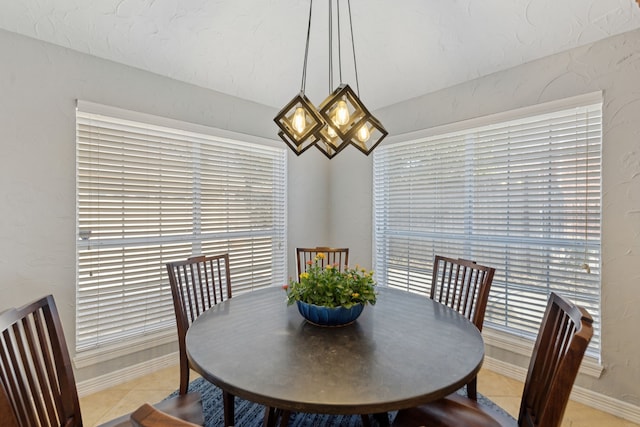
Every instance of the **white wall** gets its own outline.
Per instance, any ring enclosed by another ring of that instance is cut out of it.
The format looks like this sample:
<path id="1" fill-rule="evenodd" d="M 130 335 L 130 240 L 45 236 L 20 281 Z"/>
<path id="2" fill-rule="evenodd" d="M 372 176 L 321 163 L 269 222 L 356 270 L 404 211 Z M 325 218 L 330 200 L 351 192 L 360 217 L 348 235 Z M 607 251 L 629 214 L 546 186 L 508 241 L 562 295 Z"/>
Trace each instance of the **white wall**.
<path id="1" fill-rule="evenodd" d="M 350 247 L 349 262 L 353 267 L 357 264 L 368 269 L 372 267 L 372 161 L 373 155 L 366 156 L 354 147 L 349 146 L 331 160 L 329 175 L 331 203 L 327 212 L 329 222 L 328 227 L 331 242 L 333 246 Z M 366 97 L 362 100 L 366 103 Z"/>
<path id="2" fill-rule="evenodd" d="M 51 292 L 56 299 L 70 349 L 74 349 L 75 319 L 75 100 L 80 99 L 156 115 L 278 140 L 274 120 L 277 110 L 90 56 L 0 30 L 0 225 L 0 311 L 11 306 L 18 306 Z M 289 153 L 290 177 L 288 185 L 290 274 L 294 276 L 293 247 L 300 244 L 325 240 L 327 220 L 324 215 L 328 188 L 326 173 L 329 162 L 320 157 L 307 153 L 299 158 Z M 119 369 L 176 350 L 174 344 L 161 347 L 77 371 L 79 381 Z"/>
<path id="3" fill-rule="evenodd" d="M 549 57 L 386 108 L 375 113 L 393 136 L 413 131 L 599 90 L 604 91 L 603 117 L 602 190 L 602 357 L 604 371 L 600 379 L 581 376 L 577 383 L 584 387 L 634 405 L 640 405 L 640 343 L 636 326 L 640 323 L 640 286 L 640 139 L 640 31 L 634 31 L 587 46 Z M 526 367 L 527 359 L 490 348 L 487 355 L 512 363 L 517 363 Z"/>

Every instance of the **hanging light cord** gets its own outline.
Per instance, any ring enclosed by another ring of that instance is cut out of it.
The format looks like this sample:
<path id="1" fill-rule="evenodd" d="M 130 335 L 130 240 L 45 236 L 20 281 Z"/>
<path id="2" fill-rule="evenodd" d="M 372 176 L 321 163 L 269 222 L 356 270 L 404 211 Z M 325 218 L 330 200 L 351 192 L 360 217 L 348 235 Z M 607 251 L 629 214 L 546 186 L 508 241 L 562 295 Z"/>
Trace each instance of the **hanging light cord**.
<path id="1" fill-rule="evenodd" d="M 338 54 L 339 70 L 339 74 L 340 84 L 342 84 L 343 83 L 342 72 L 341 49 L 341 33 L 340 28 L 341 30 L 340 17 L 340 9 L 339 0 L 336 0 L 337 10 L 337 23 L 338 27 L 337 31 L 338 41 Z"/>
<path id="2" fill-rule="evenodd" d="M 349 23 L 351 35 L 352 49 L 354 66 L 356 85 L 357 95 L 360 96 L 359 85 L 358 77 L 357 66 L 355 51 L 355 46 L 353 33 L 352 16 L 351 11 L 350 0 L 347 0 L 349 16 Z"/>
<path id="3" fill-rule="evenodd" d="M 328 34 L 329 60 L 329 94 L 333 89 L 333 66 L 332 43 L 332 37 L 333 33 L 332 24 L 332 1 L 330 0 L 329 3 L 329 12 L 328 16 L 329 20 L 328 24 L 329 28 Z"/>
<path id="4" fill-rule="evenodd" d="M 301 92 L 305 93 L 306 85 L 306 80 L 307 64 L 309 47 L 311 22 L 312 16 L 313 0 L 310 0 L 309 18 L 308 23 L 308 28 L 307 33 L 305 50 L 303 68 L 301 87 Z"/>

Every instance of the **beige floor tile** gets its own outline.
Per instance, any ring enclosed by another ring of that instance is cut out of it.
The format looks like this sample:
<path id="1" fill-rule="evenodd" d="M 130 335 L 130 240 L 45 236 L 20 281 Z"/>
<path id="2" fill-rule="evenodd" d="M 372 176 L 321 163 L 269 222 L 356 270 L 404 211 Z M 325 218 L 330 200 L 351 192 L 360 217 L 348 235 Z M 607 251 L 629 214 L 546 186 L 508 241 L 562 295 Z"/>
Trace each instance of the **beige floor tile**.
<path id="1" fill-rule="evenodd" d="M 574 427 L 583 426 L 595 426 L 595 425 L 611 427 L 634 427 L 639 425 L 623 419 L 576 402 L 570 401 L 567 406 L 564 418 L 563 426 L 570 426 Z"/>
<path id="2" fill-rule="evenodd" d="M 511 396 L 492 396 L 484 395 L 487 397 L 501 408 L 512 416 L 517 419 L 519 412 L 520 405 L 521 401 L 521 397 Z"/>
<path id="3" fill-rule="evenodd" d="M 154 403 L 161 400 L 179 387 L 179 369 L 176 365 L 101 392 L 81 398 L 80 403 L 83 414 L 84 425 L 89 427 L 105 422 L 134 410 L 145 402 Z M 485 369 L 478 374 L 478 392 L 486 396 L 513 416 L 517 418 L 523 386 L 520 382 Z M 562 425 L 564 427 L 640 427 L 639 425 L 616 417 L 575 402 L 569 402 Z M 190 380 L 198 378 L 198 374 L 191 370 Z"/>
<path id="4" fill-rule="evenodd" d="M 488 397 L 491 396 L 515 396 L 519 397 L 522 395 L 523 387 L 523 383 L 487 370 L 482 370 L 478 376 L 478 392 Z"/>
<path id="5" fill-rule="evenodd" d="M 95 426 L 104 418 L 107 413 L 121 401 L 125 393 L 120 390 L 114 389 L 108 389 L 103 391 L 80 398 L 80 407 L 84 426 Z"/>
<path id="6" fill-rule="evenodd" d="M 105 413 L 99 421 L 99 423 L 103 423 L 128 413 L 132 412 L 144 403 L 149 403 L 153 404 L 164 399 L 173 390 L 151 390 L 147 389 L 137 390 L 135 389 L 130 391 L 118 402 Z"/>

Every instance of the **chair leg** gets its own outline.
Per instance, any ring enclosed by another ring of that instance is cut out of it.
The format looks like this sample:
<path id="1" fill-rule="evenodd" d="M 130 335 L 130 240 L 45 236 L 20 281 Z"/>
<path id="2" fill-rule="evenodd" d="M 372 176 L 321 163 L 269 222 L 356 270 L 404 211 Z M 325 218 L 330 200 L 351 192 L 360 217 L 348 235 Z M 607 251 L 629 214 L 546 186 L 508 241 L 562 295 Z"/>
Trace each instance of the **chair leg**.
<path id="1" fill-rule="evenodd" d="M 371 423 L 368 414 L 362 414 L 361 417 L 363 427 L 371 427 Z"/>
<path id="2" fill-rule="evenodd" d="M 466 385 L 467 391 L 467 397 L 472 400 L 477 401 L 477 377 L 475 377 Z"/>
<path id="3" fill-rule="evenodd" d="M 292 412 L 283 410 L 281 412 L 281 416 L 280 427 L 287 427 L 289 423 L 289 420 L 291 413 Z"/>
<path id="4" fill-rule="evenodd" d="M 266 406 L 265 409 L 263 424 L 264 427 L 273 427 L 276 425 L 277 417 L 276 408 Z"/>
<path id="5" fill-rule="evenodd" d="M 188 390 L 189 382 L 190 370 L 188 362 L 185 355 L 184 360 L 182 356 L 180 358 L 180 380 L 179 395 L 183 395 L 187 394 Z"/>
<path id="6" fill-rule="evenodd" d="M 373 414 L 373 417 L 377 422 L 380 427 L 387 427 L 390 425 L 389 422 L 389 417 L 387 412 L 383 412 L 381 413 L 377 413 Z"/>
<path id="7" fill-rule="evenodd" d="M 288 425 L 290 416 L 290 411 L 282 410 L 276 408 L 270 407 L 265 407 L 265 412 L 263 424 L 263 427 L 277 427 L 275 426 L 285 427 Z M 280 418 L 280 422 L 278 424 L 278 418 Z"/>
<path id="8" fill-rule="evenodd" d="M 223 401 L 224 417 L 224 421 L 225 427 L 230 427 L 234 426 L 234 396 L 228 392 L 223 391 Z"/>

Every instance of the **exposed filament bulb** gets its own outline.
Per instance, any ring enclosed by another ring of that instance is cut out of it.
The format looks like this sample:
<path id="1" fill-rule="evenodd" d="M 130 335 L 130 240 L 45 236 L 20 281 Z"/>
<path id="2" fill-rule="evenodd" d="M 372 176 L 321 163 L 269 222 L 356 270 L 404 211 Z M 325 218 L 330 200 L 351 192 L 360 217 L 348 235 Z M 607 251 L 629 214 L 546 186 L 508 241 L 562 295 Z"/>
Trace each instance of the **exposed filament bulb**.
<path id="1" fill-rule="evenodd" d="M 370 131 L 366 124 L 363 124 L 360 128 L 357 133 L 357 137 L 360 142 L 365 143 L 370 139 Z"/>
<path id="2" fill-rule="evenodd" d="M 344 100 L 338 101 L 336 106 L 334 119 L 334 123 L 339 126 L 344 126 L 349 122 L 350 116 L 349 110 L 347 104 Z"/>
<path id="3" fill-rule="evenodd" d="M 297 107 L 293 116 L 292 121 L 292 125 L 294 129 L 298 134 L 302 134 L 306 127 L 306 114 L 304 108 L 300 107 Z"/>

